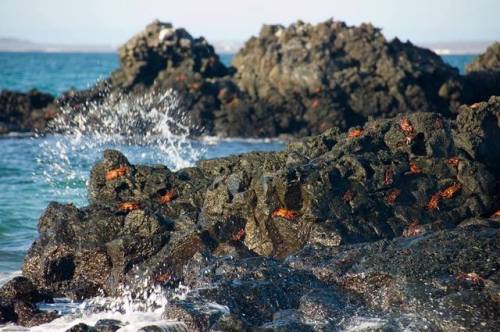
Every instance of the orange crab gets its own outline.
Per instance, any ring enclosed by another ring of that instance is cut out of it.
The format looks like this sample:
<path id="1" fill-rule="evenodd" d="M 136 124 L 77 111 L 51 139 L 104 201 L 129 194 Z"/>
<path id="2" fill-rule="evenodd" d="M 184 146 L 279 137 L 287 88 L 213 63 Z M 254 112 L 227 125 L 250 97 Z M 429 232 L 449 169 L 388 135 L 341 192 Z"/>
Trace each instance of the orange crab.
<path id="1" fill-rule="evenodd" d="M 458 166 L 460 162 L 460 161 L 459 157 L 455 156 L 454 157 L 450 157 L 447 161 L 447 163 L 455 168 L 458 168 Z"/>
<path id="2" fill-rule="evenodd" d="M 172 280 L 173 278 L 173 276 L 171 274 L 167 273 L 161 273 L 154 278 L 157 283 L 166 283 Z"/>
<path id="3" fill-rule="evenodd" d="M 493 213 L 491 217 L 493 218 L 494 217 L 500 217 L 500 210 L 496 211 L 495 213 Z"/>
<path id="4" fill-rule="evenodd" d="M 283 208 L 278 208 L 272 213 L 272 217 L 281 217 L 288 220 L 292 220 L 296 218 L 298 214 L 295 211 Z"/>
<path id="5" fill-rule="evenodd" d="M 319 107 L 320 105 L 320 101 L 318 99 L 314 99 L 311 105 L 311 109 L 315 109 Z"/>
<path id="6" fill-rule="evenodd" d="M 470 272 L 472 273 L 461 273 L 456 276 L 456 279 L 460 281 L 464 281 L 469 282 L 475 285 L 479 285 L 478 284 L 484 283 L 484 279 L 474 272 Z"/>
<path id="7" fill-rule="evenodd" d="M 162 204 L 166 204 L 172 201 L 176 197 L 176 193 L 174 189 L 167 191 L 165 194 L 160 197 L 160 203 Z"/>
<path id="8" fill-rule="evenodd" d="M 448 187 L 440 192 L 441 197 L 442 197 L 446 199 L 450 199 L 454 197 L 457 192 L 461 190 L 462 186 L 460 183 L 456 183 Z"/>
<path id="9" fill-rule="evenodd" d="M 436 130 L 443 129 L 444 127 L 444 123 L 443 119 L 439 117 L 439 118 L 436 119 L 434 123 L 434 127 Z"/>
<path id="10" fill-rule="evenodd" d="M 471 105 L 470 106 L 471 109 L 478 109 L 481 105 L 481 103 L 479 102 L 477 102 Z"/>
<path id="11" fill-rule="evenodd" d="M 439 210 L 439 204 L 441 200 L 442 197 L 440 193 L 437 193 L 432 196 L 427 205 L 427 208 L 432 211 L 435 210 Z"/>
<path id="12" fill-rule="evenodd" d="M 417 236 L 423 233 L 423 231 L 419 226 L 418 222 L 416 221 L 414 221 L 410 223 L 410 224 L 403 232 L 403 236 L 406 237 L 410 237 Z"/>
<path id="13" fill-rule="evenodd" d="M 393 204 L 399 196 L 401 194 L 401 190 L 399 189 L 394 189 L 390 190 L 387 196 L 387 201 L 389 204 Z"/>
<path id="14" fill-rule="evenodd" d="M 408 118 L 402 118 L 399 123 L 399 125 L 401 129 L 406 136 L 413 134 L 414 130 L 414 129 L 411 123 Z"/>
<path id="15" fill-rule="evenodd" d="M 105 177 L 106 181 L 110 181 L 125 175 L 127 171 L 127 167 L 125 166 L 121 166 L 118 168 L 114 169 L 107 172 L 106 173 Z"/>
<path id="16" fill-rule="evenodd" d="M 385 185 L 389 185 L 393 184 L 394 180 L 394 171 L 392 169 L 388 169 L 385 171 L 384 178 L 384 183 Z"/>
<path id="17" fill-rule="evenodd" d="M 234 241 L 240 241 L 245 235 L 245 229 L 243 228 L 239 230 L 239 231 L 232 235 L 231 239 Z"/>
<path id="18" fill-rule="evenodd" d="M 343 194 L 342 199 L 345 203 L 346 203 L 350 202 L 354 197 L 355 196 L 355 192 L 353 190 L 349 189 Z"/>
<path id="19" fill-rule="evenodd" d="M 415 174 L 417 174 L 422 173 L 422 169 L 416 165 L 417 164 L 412 162 L 409 166 L 410 166 L 410 173 Z"/>
<path id="20" fill-rule="evenodd" d="M 124 202 L 119 204 L 118 205 L 118 209 L 122 211 L 127 211 L 127 212 L 136 210 L 140 208 L 140 207 L 139 203 L 135 202 Z"/>
<path id="21" fill-rule="evenodd" d="M 349 138 L 354 138 L 361 137 L 363 134 L 363 130 L 361 129 L 353 129 L 351 130 L 350 130 L 347 136 Z"/>

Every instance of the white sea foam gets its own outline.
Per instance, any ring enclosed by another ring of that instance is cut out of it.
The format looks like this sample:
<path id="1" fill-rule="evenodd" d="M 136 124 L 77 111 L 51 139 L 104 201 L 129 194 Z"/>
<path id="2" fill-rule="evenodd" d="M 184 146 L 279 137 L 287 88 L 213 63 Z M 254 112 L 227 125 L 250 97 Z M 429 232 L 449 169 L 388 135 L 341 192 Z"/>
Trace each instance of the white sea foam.
<path id="1" fill-rule="evenodd" d="M 43 179 L 55 193 L 57 197 L 85 204 L 85 184 L 88 179 L 88 171 L 93 164 L 102 157 L 102 152 L 109 148 L 120 149 L 133 163 L 152 164 L 164 164 L 174 170 L 191 166 L 204 155 L 204 146 L 190 139 L 191 131 L 195 128 L 191 125 L 188 117 L 182 108 L 177 93 L 172 90 L 168 90 L 163 93 L 148 93 L 139 97 L 119 94 L 110 94 L 101 102 L 88 102 L 82 105 L 61 108 L 60 114 L 52 123 L 52 129 L 59 134 L 42 141 L 37 159 L 39 171 L 34 174 L 36 180 Z"/>

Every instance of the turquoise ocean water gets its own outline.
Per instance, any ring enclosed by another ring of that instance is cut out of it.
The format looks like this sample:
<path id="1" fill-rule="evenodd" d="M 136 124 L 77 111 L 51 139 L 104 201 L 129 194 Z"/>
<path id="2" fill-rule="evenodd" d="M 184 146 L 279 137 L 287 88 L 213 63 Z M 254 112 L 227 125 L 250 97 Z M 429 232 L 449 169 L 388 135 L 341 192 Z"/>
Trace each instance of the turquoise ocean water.
<path id="1" fill-rule="evenodd" d="M 0 281 L 19 269 L 26 251 L 37 234 L 36 227 L 37 221 L 49 201 L 56 200 L 62 202 L 74 202 L 78 205 L 85 204 L 85 182 L 92 164 L 101 157 L 102 150 L 109 147 L 115 147 L 125 152 L 132 162 L 152 163 L 151 157 L 163 153 L 161 147 L 153 145 L 148 146 L 105 144 L 85 149 L 83 144 L 65 142 L 65 138 L 52 136 L 43 138 L 17 137 L 0 137 Z M 90 86 L 97 80 L 105 77 L 119 65 L 117 54 L 25 53 L 0 53 L 0 89 L 7 89 L 25 91 L 34 88 L 47 92 L 58 94 L 72 87 L 80 89 Z M 257 150 L 265 151 L 282 149 L 283 144 L 275 141 L 250 141 L 234 140 L 226 141 L 215 140 L 207 142 L 192 142 L 192 149 L 201 151 L 198 157 L 209 158 Z M 474 59 L 474 55 L 444 56 L 446 61 L 463 72 L 465 65 Z M 231 61 L 233 54 L 225 54 L 220 57 L 227 65 Z M 165 156 L 167 165 L 169 156 Z"/>

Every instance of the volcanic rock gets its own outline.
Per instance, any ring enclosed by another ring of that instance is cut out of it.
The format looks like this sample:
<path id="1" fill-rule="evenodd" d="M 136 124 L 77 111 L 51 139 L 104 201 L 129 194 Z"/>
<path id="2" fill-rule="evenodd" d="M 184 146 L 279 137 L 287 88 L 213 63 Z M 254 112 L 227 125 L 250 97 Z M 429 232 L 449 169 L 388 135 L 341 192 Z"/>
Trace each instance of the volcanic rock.
<path id="1" fill-rule="evenodd" d="M 468 73 L 480 71 L 493 71 L 500 72 L 500 42 L 496 42 L 488 47 L 485 53 L 482 54 L 470 64 L 467 66 L 466 71 Z"/>
<path id="2" fill-rule="evenodd" d="M 258 37 L 252 37 L 236 55 L 233 64 L 237 70 L 235 80 L 242 91 L 250 96 L 255 122 L 254 126 L 262 136 L 276 136 L 283 132 L 302 136 L 320 133 L 326 129 L 337 126 L 344 129 L 363 124 L 368 118 L 387 118 L 403 112 L 422 111 L 439 112 L 447 116 L 455 113 L 461 101 L 465 101 L 462 81 L 457 70 L 444 63 L 440 57 L 429 50 L 417 47 L 408 42 L 403 43 L 398 40 L 387 41 L 378 29 L 369 24 L 352 27 L 342 22 L 330 20 L 316 25 L 307 24 L 300 21 L 285 28 L 280 25 L 264 25 Z"/>
<path id="3" fill-rule="evenodd" d="M 285 258 L 308 245 L 333 247 L 403 237 L 423 236 L 437 231 L 455 228 L 466 220 L 492 215 L 499 210 L 499 180 L 497 143 L 500 134 L 499 97 L 475 107 L 461 107 L 457 121 L 443 119 L 441 114 L 417 112 L 369 122 L 365 127 L 353 129 L 346 133 L 330 130 L 321 135 L 294 142 L 284 152 L 252 153 L 218 159 L 200 161 L 197 166 L 173 172 L 166 167 L 133 165 L 118 151 L 109 150 L 104 153 L 104 159 L 92 168 L 89 186 L 89 206 L 80 209 L 70 204 L 51 203 L 42 216 L 38 225 L 40 236 L 28 252 L 22 272 L 41 290 L 77 298 L 87 298 L 96 295 L 101 288 L 106 294 L 120 293 L 120 285 L 131 285 L 144 278 L 154 284 L 172 286 L 189 279 L 184 269 L 186 265 L 201 264 L 206 256 L 231 257 L 243 259 L 259 256 Z M 280 293 L 276 293 L 276 301 L 262 304 L 262 308 L 279 303 Z M 263 283 L 263 302 L 271 294 Z M 197 315 L 184 307 L 184 315 Z M 263 309 L 258 315 L 264 317 L 270 312 Z M 291 291 L 285 292 L 291 302 L 293 298 Z M 288 306 L 279 305 L 272 310 L 281 310 Z M 249 311 L 245 316 L 255 324 Z"/>
<path id="4" fill-rule="evenodd" d="M 500 42 L 496 42 L 489 47 L 486 52 L 482 54 L 470 64 L 467 66 L 466 71 L 467 75 L 465 77 L 468 85 L 467 87 L 475 97 L 475 101 L 482 100 L 486 100 L 493 95 L 500 96 Z"/>
<path id="5" fill-rule="evenodd" d="M 24 277 L 15 277 L 0 288 L 0 324 L 11 323 L 29 327 L 49 322 L 58 317 L 57 312 L 48 312 L 39 310 L 35 304 L 39 302 L 52 302 L 52 296 L 39 292 L 30 280 Z"/>
<path id="6" fill-rule="evenodd" d="M 36 90 L 32 90 L 26 93 L 3 90 L 0 93 L 0 134 L 6 134 L 10 132 L 35 132 L 44 130 L 48 122 L 55 117 L 57 113 L 57 109 L 53 103 L 55 98 L 52 95 L 40 92 Z"/>

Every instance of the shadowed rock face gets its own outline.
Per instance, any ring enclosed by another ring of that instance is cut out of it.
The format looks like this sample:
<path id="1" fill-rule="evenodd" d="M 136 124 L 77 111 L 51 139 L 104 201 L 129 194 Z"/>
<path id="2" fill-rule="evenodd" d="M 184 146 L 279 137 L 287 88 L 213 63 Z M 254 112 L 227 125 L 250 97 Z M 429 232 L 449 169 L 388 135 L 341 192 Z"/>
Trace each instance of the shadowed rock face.
<path id="1" fill-rule="evenodd" d="M 45 129 L 47 122 L 56 116 L 56 106 L 52 104 L 54 100 L 53 96 L 34 90 L 27 93 L 23 93 L 4 90 L 0 92 L 0 135 L 13 131 L 18 132 L 37 131 L 41 131 Z"/>
<path id="2" fill-rule="evenodd" d="M 500 42 L 496 42 L 488 47 L 485 53 L 481 54 L 477 59 L 467 66 L 466 72 L 469 73 L 480 71 L 495 71 L 500 72 Z"/>
<path id="3" fill-rule="evenodd" d="M 370 252 L 373 241 L 399 238 L 394 245 L 400 251 L 412 237 L 451 236 L 449 230 L 465 224 L 493 227 L 490 221 L 478 219 L 500 210 L 498 195 L 499 174 L 497 156 L 500 117 L 499 98 L 492 98 L 489 102 L 461 108 L 457 121 L 450 121 L 435 113 L 413 113 L 386 120 L 370 121 L 364 127 L 344 133 L 328 131 L 321 135 L 294 142 L 283 152 L 253 153 L 199 162 L 197 166 L 174 172 L 165 167 L 132 165 L 120 152 L 109 150 L 104 153 L 104 159 L 93 167 L 89 186 L 90 205 L 79 209 L 70 204 L 51 203 L 40 219 L 39 228 L 40 236 L 29 250 L 22 273 L 42 290 L 57 295 L 85 298 L 95 295 L 100 288 L 107 294 L 116 294 L 121 284 L 135 285 L 137 275 L 159 284 L 175 285 L 179 281 L 188 282 L 197 275 L 195 266 L 206 257 L 236 257 L 268 261 L 262 257 L 286 258 L 308 246 L 358 248 L 346 246 L 356 244 Z M 311 275 L 299 277 L 292 273 L 290 283 L 281 294 L 271 285 L 252 285 L 249 278 L 248 288 L 257 287 L 255 298 L 264 301 L 257 319 L 246 318 L 251 325 L 264 323 L 275 311 L 300 306 L 301 291 L 294 299 L 287 287 L 296 287 L 295 282 L 317 282 Z M 359 275 L 348 281 L 334 280 L 334 285 L 358 293 L 365 277 Z M 235 294 L 230 284 L 226 294 L 221 280 L 220 292 L 213 295 L 223 303 Z M 249 305 L 235 301 L 227 304 L 237 312 L 247 312 Z M 373 275 L 374 287 L 392 280 Z M 399 270 L 412 269 L 413 262 L 401 260 Z M 449 257 L 458 260 L 456 249 L 450 240 Z M 389 263 L 396 253 L 379 254 Z M 414 255 L 424 255 L 426 248 L 418 246 Z M 481 255 L 474 264 L 488 264 Z M 437 260 L 436 268 L 447 264 L 444 260 Z M 464 269 L 464 273 L 480 272 L 474 268 Z M 408 297 L 398 297 L 406 306 Z M 268 295 L 278 301 L 265 302 Z M 384 267 L 379 273 L 393 273 Z M 192 315 L 178 308 L 183 315 Z M 290 297 L 282 303 L 284 294 Z"/>
<path id="4" fill-rule="evenodd" d="M 24 277 L 15 277 L 0 288 L 0 324 L 11 322 L 28 327 L 42 324 L 50 321 L 58 317 L 57 313 L 53 312 L 43 312 L 37 309 L 36 302 L 51 302 L 53 301 L 51 296 L 38 291 L 31 281 Z"/>
<path id="5" fill-rule="evenodd" d="M 470 64 L 466 68 L 466 74 L 465 78 L 468 85 L 467 87 L 475 97 L 475 100 L 485 100 L 489 98 L 489 96 L 496 95 L 496 96 L 500 95 L 500 42 L 496 42 L 489 47 L 486 52 L 482 54 Z"/>

